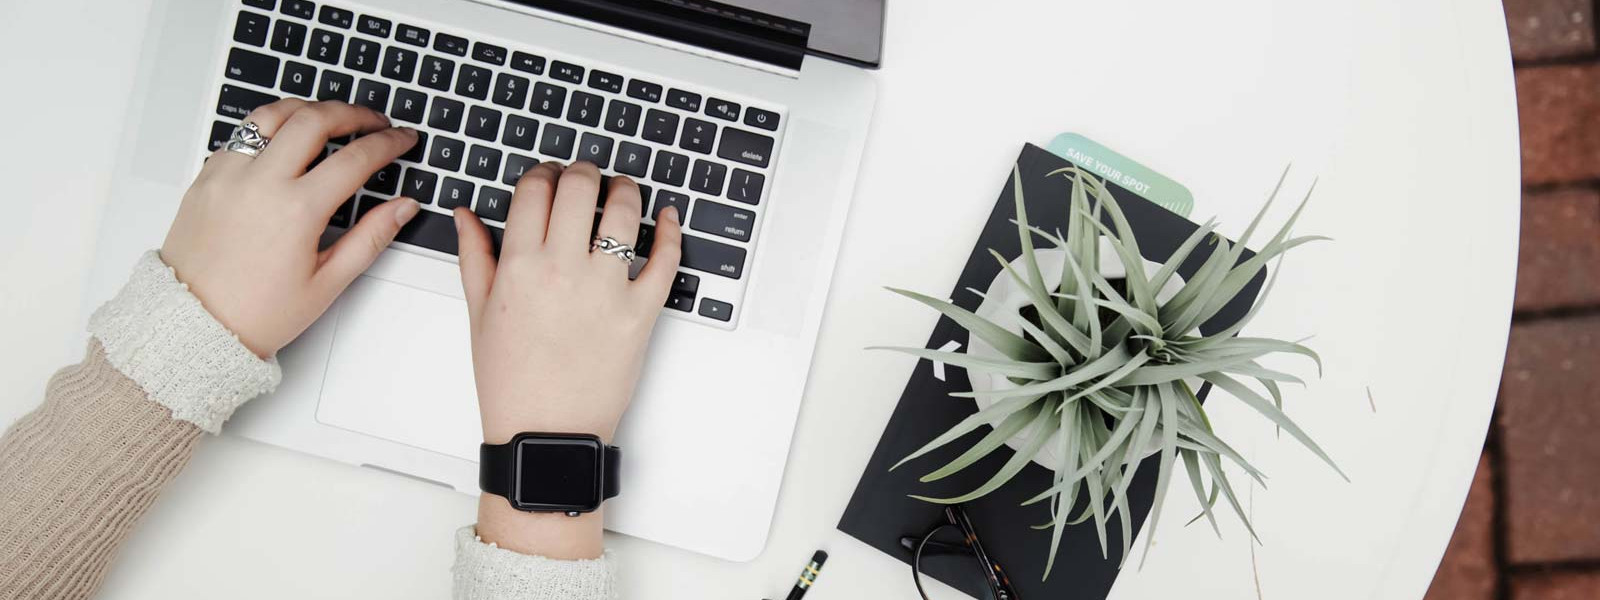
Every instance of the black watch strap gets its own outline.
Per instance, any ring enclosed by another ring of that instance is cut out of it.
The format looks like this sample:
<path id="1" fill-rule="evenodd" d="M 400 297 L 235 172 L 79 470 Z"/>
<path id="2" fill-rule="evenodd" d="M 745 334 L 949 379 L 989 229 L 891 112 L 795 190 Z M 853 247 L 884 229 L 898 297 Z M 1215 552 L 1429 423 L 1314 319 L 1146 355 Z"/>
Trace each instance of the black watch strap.
<path id="1" fill-rule="evenodd" d="M 515 441 L 504 444 L 480 444 L 480 487 L 483 492 L 498 495 L 510 499 L 514 499 L 515 467 Z M 620 451 L 617 447 L 606 445 L 604 449 L 603 456 L 604 465 L 602 469 L 602 499 L 609 499 L 618 495 L 620 488 Z"/>

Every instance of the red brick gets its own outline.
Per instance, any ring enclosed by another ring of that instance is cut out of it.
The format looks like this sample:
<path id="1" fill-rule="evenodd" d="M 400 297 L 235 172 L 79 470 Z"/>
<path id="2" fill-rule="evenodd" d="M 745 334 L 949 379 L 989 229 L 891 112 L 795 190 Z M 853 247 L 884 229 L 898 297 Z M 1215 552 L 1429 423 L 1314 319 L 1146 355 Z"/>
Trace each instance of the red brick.
<path id="1" fill-rule="evenodd" d="M 1424 600 L 1494 600 L 1498 575 L 1496 570 L 1494 524 L 1495 501 L 1489 461 L 1486 455 L 1481 457 L 1469 494 L 1444 557 Z"/>
<path id="2" fill-rule="evenodd" d="M 1568 573 L 1535 573 L 1519 575 L 1512 579 L 1512 595 L 1514 600 L 1592 600 L 1600 598 L 1600 572 L 1570 572 Z"/>
<path id="3" fill-rule="evenodd" d="M 1505 0 L 1504 6 L 1513 57 L 1518 60 L 1558 58 L 1585 55 L 1593 52 L 1596 48 L 1595 29 L 1592 22 L 1593 14 L 1592 0 Z"/>
<path id="4" fill-rule="evenodd" d="M 1600 315 L 1515 324 L 1511 330 L 1498 415 L 1503 457 L 1501 476 L 1509 561 L 1521 564 L 1561 561 L 1600 560 L 1600 401 Z"/>
<path id="5" fill-rule="evenodd" d="M 1516 69 L 1515 75 L 1521 132 L 1523 183 L 1555 183 L 1600 178 L 1600 64 L 1532 67 Z"/>
<path id="6" fill-rule="evenodd" d="M 1519 310 L 1539 310 L 1562 307 L 1600 305 L 1600 192 L 1590 189 L 1572 189 L 1561 191 L 1525 194 L 1522 203 L 1521 238 L 1518 266 L 1515 308 Z"/>

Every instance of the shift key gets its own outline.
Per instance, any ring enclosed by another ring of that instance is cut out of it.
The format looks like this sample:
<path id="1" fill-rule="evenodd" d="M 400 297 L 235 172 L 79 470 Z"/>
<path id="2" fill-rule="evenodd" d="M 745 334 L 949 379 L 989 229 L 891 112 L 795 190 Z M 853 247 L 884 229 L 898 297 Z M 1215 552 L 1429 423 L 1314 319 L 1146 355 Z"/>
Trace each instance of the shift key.
<path id="1" fill-rule="evenodd" d="M 753 212 L 701 199 L 698 204 L 691 220 L 690 227 L 695 230 L 745 242 L 750 240 L 755 217 Z"/>
<path id="2" fill-rule="evenodd" d="M 746 254 L 744 249 L 709 240 L 698 236 L 684 235 L 682 239 L 681 266 L 736 279 L 741 277 Z"/>

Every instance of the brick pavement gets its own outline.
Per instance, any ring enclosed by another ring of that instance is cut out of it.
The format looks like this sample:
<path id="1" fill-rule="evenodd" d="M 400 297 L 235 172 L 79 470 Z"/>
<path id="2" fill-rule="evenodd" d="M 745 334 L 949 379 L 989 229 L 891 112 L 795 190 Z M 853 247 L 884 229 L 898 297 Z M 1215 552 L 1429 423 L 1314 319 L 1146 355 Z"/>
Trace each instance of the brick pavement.
<path id="1" fill-rule="evenodd" d="M 1600 48 L 1597 44 L 1596 0 L 1503 0 L 1515 67 L 1521 135 L 1524 194 L 1515 311 L 1495 419 L 1466 506 L 1426 600 L 1600 600 L 1600 286 Z"/>

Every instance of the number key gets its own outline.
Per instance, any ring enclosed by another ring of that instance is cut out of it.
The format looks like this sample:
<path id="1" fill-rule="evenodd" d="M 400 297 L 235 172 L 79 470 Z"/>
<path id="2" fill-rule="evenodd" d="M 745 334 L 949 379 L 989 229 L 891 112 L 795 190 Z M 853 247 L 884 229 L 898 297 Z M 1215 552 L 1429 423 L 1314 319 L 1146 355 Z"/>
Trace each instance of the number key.
<path id="1" fill-rule="evenodd" d="M 468 64 L 461 64 L 459 78 L 455 90 L 456 94 L 470 97 L 479 100 L 483 100 L 487 98 L 490 91 L 492 72 L 488 69 Z"/>
<path id="2" fill-rule="evenodd" d="M 344 42 L 344 36 L 338 33 L 321 29 L 315 29 L 311 37 L 311 43 L 307 58 L 331 65 L 337 65 L 340 57 Z"/>
<path id="3" fill-rule="evenodd" d="M 550 117 L 560 118 L 567 90 L 557 85 L 541 82 L 535 85 L 533 92 L 533 98 L 530 108 L 533 112 Z"/>
<path id="4" fill-rule="evenodd" d="M 599 125 L 602 117 L 603 98 L 597 95 L 579 91 L 574 91 L 567 111 L 567 120 L 592 127 Z"/>
<path id="5" fill-rule="evenodd" d="M 418 56 L 417 52 L 397 47 L 391 47 L 386 50 L 383 68 L 383 77 L 403 82 L 410 82 L 415 72 Z"/>

